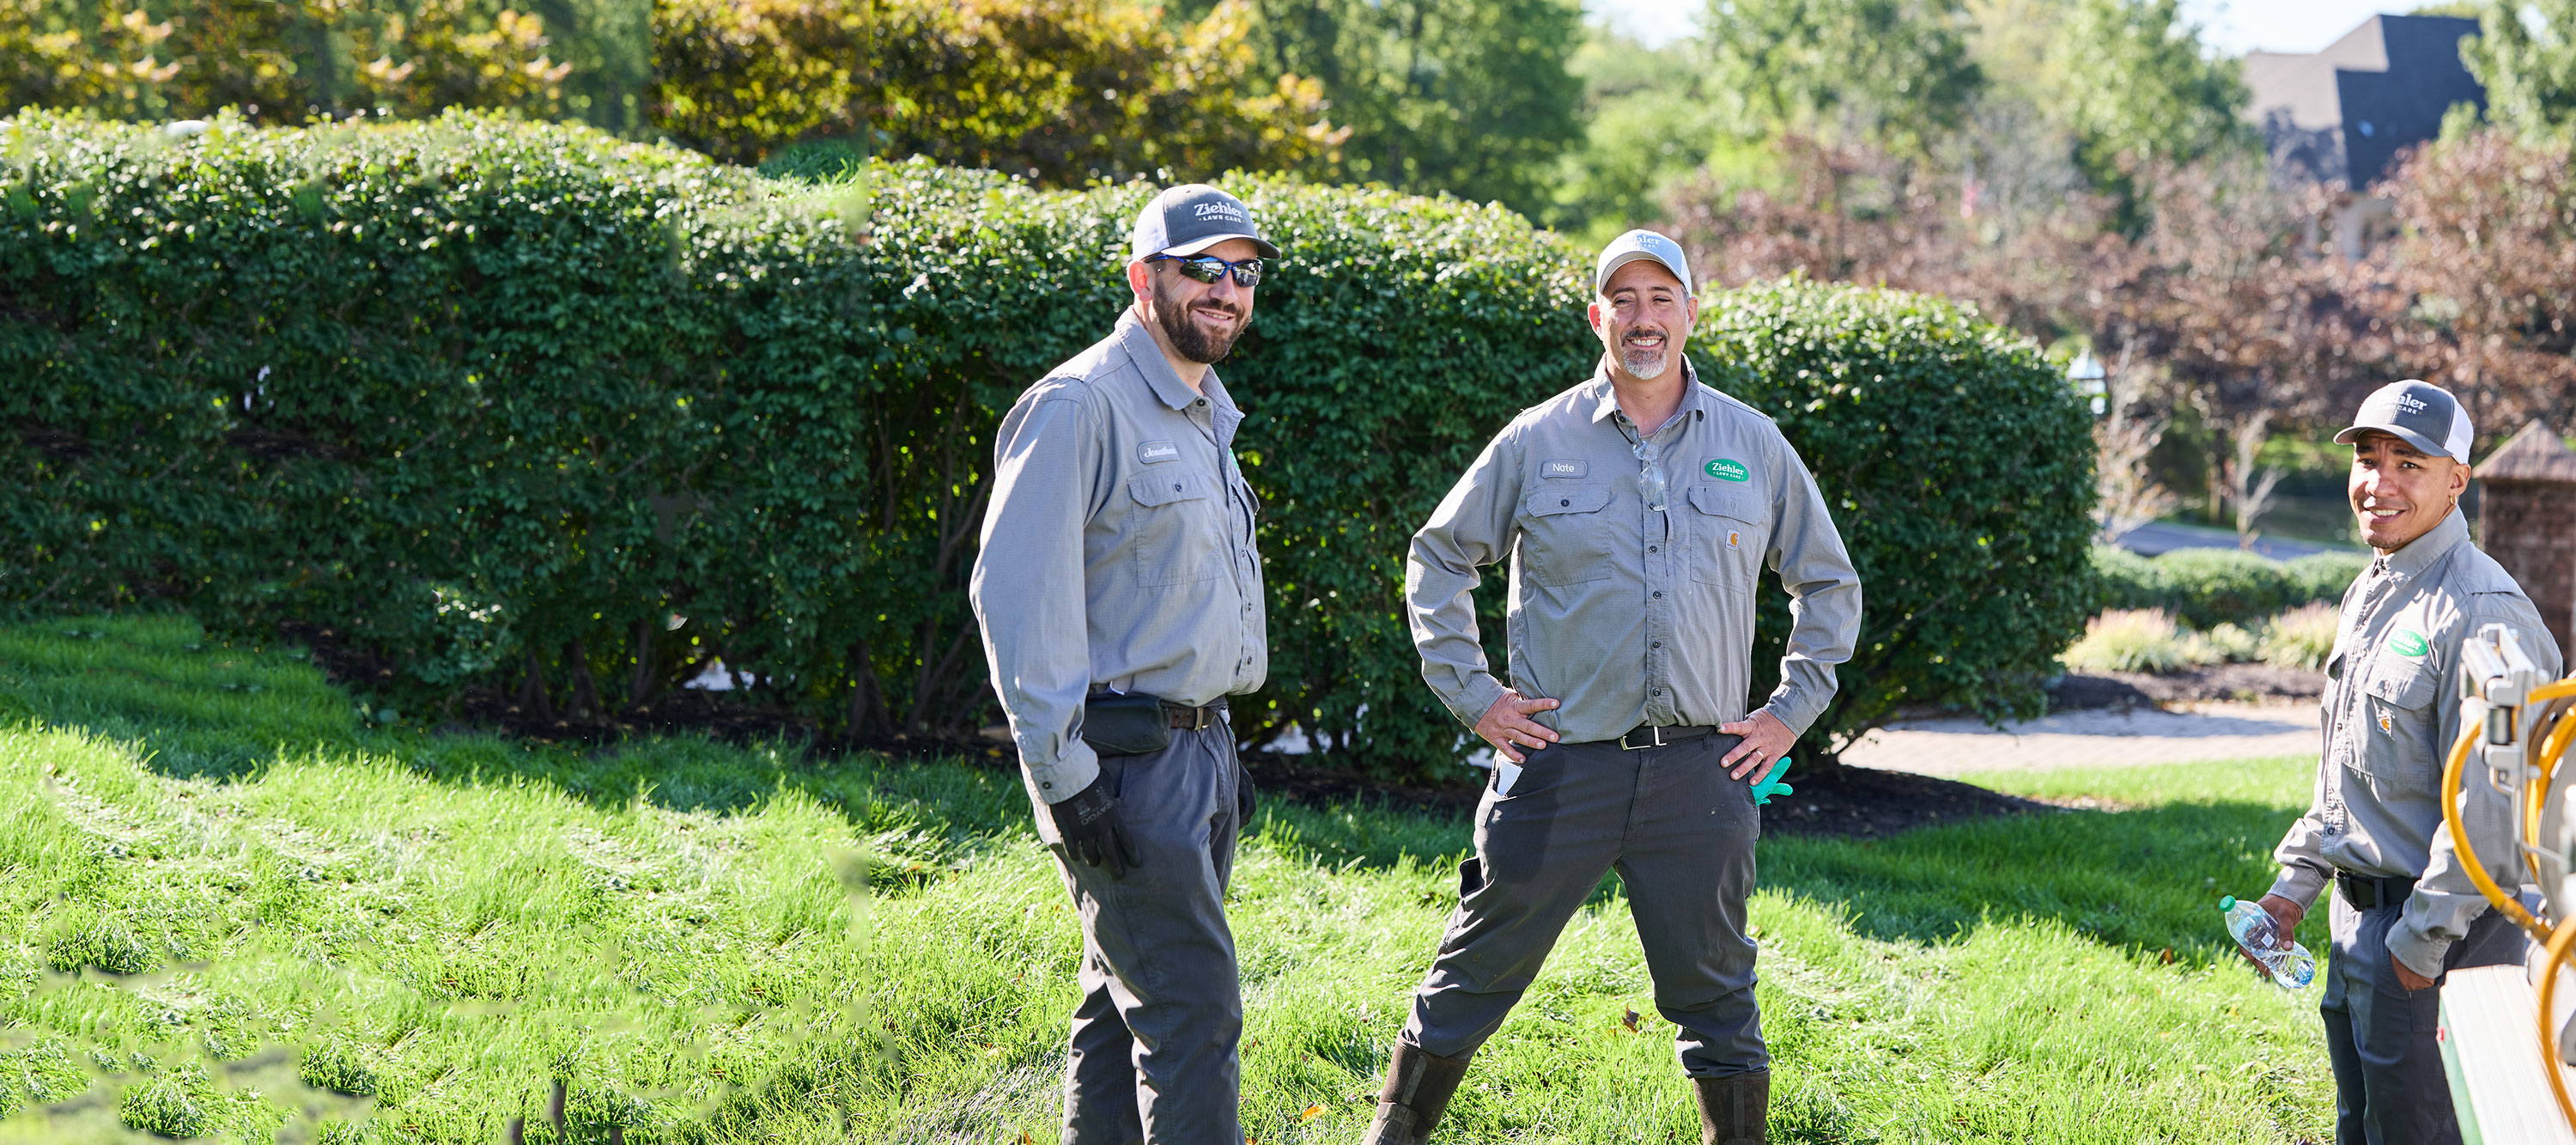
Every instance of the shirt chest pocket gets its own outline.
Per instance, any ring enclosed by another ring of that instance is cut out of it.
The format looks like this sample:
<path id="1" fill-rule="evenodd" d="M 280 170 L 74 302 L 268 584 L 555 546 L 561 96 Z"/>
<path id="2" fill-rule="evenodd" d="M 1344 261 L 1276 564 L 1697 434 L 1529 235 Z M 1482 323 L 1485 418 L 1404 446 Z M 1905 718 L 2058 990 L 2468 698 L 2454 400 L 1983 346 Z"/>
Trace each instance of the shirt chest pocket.
<path id="1" fill-rule="evenodd" d="M 2427 782 L 2440 771 L 2444 746 L 2434 742 L 2439 733 L 2435 702 L 2443 677 L 2426 658 L 2414 658 L 2385 653 L 2370 664 L 2360 684 L 2361 696 L 2357 712 L 2366 726 L 2354 730 L 2359 747 L 2357 762 L 2361 771 L 2378 778 L 2410 783 Z"/>
<path id="2" fill-rule="evenodd" d="M 1127 544 L 1132 550 L 1138 582 L 1145 586 L 1165 586 L 1214 579 L 1222 570 L 1216 559 L 1223 547 L 1224 525 L 1217 515 L 1216 486 L 1204 473 L 1159 466 L 1157 470 L 1132 477 L 1127 486 L 1132 505 L 1127 520 Z"/>
<path id="3" fill-rule="evenodd" d="M 1768 538 L 1768 506 L 1754 490 L 1734 485 L 1693 485 L 1688 499 L 1695 511 L 1688 518 L 1692 532 L 1688 552 L 1693 580 L 1739 593 L 1751 594 L 1756 584 Z"/>
<path id="4" fill-rule="evenodd" d="M 1542 489 L 1525 497 L 1518 521 L 1521 532 L 1519 550 L 1522 573 L 1542 586 L 1561 587 L 1607 578 L 1611 575 L 1610 528 L 1604 511 L 1611 501 L 1611 490 L 1600 486 L 1568 486 Z"/>

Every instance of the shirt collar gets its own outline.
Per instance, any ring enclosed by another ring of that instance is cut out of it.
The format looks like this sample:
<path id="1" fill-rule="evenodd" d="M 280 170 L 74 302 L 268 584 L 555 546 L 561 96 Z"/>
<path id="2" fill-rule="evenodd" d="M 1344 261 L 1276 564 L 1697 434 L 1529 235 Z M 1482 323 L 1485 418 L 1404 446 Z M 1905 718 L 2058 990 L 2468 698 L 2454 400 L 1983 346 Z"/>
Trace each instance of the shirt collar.
<path id="1" fill-rule="evenodd" d="M 1597 423 L 1606 420 L 1619 411 L 1615 388 L 1611 380 L 1609 359 L 1606 353 L 1598 363 L 1592 379 L 1586 385 L 1584 396 L 1591 401 L 1590 420 Z M 1705 402 L 1705 396 L 1697 381 L 1696 372 L 1687 356 L 1681 358 L 1685 390 L 1682 401 L 1674 415 L 1676 420 L 1686 416 L 1700 416 Z"/>
<path id="2" fill-rule="evenodd" d="M 2390 572 L 2404 578 L 2411 578 L 2422 573 L 2460 544 L 2468 541 L 2468 532 L 2463 513 L 2454 505 L 2443 519 L 2426 533 L 2398 550 L 2380 557 L 2378 562 Z"/>
<path id="3" fill-rule="evenodd" d="M 1201 396 L 1179 378 L 1135 307 L 1131 306 L 1122 312 L 1116 327 L 1121 346 L 1146 380 L 1158 399 L 1174 410 L 1184 409 Z M 1212 405 L 1230 409 L 1232 404 L 1221 397 L 1224 392 L 1212 366 L 1202 379 Z"/>

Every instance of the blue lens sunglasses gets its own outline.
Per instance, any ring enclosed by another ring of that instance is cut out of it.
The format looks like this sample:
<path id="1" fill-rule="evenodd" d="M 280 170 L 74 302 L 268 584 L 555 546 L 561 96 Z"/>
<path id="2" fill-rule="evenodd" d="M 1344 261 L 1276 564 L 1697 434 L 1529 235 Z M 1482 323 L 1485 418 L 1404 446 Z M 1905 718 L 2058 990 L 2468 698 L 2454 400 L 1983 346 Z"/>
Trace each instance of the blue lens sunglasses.
<path id="1" fill-rule="evenodd" d="M 1257 287 L 1263 276 L 1265 260 L 1259 256 L 1231 262 L 1210 255 L 1186 256 L 1159 254 L 1148 257 L 1147 262 L 1162 261 L 1174 262 L 1182 275 L 1200 283 L 1215 284 L 1230 271 L 1237 286 L 1247 289 Z"/>

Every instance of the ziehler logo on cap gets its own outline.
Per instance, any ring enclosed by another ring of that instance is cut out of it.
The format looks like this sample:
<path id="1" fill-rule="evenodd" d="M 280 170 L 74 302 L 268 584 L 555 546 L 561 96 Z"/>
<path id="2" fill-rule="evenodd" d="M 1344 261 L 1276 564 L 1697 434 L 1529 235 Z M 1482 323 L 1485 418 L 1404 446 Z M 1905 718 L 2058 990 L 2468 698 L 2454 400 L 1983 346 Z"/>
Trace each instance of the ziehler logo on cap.
<path id="1" fill-rule="evenodd" d="M 1278 258 L 1279 250 L 1262 236 L 1249 210 L 1238 198 L 1207 184 L 1185 184 L 1162 191 L 1139 213 L 1131 233 L 1131 259 L 1146 259 L 1156 255 L 1193 256 L 1232 238 L 1249 240 L 1263 258 Z"/>

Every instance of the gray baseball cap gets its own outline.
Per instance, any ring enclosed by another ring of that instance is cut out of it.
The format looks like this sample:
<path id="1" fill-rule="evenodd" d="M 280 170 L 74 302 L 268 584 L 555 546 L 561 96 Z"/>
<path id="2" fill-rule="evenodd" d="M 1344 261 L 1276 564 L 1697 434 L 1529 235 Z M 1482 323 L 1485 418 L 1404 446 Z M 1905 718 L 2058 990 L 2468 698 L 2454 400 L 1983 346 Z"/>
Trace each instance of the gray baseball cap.
<path id="1" fill-rule="evenodd" d="M 2454 397 L 2442 388 L 2420 380 L 2404 380 L 2381 387 L 2364 399 L 2352 425 L 2338 432 L 2332 440 L 2345 444 L 2355 443 L 2365 431 L 2382 431 L 2396 436 L 2429 455 L 2447 455 L 2466 465 L 2474 436 L 2470 418 Z"/>
<path id="2" fill-rule="evenodd" d="M 1636 229 L 1620 235 L 1604 248 L 1598 259 L 1595 276 L 1596 295 L 1603 289 L 1614 272 L 1628 263 L 1642 259 L 1651 259 L 1661 264 L 1678 279 L 1686 295 L 1695 296 L 1695 289 L 1685 253 L 1674 240 L 1653 231 Z"/>
<path id="3" fill-rule="evenodd" d="M 1131 231 L 1131 260 L 1140 260 L 1159 254 L 1192 256 L 1229 239 L 1244 238 L 1253 242 L 1263 258 L 1277 258 L 1280 251 L 1261 235 L 1248 206 L 1233 196 L 1207 184 L 1185 184 L 1164 190 L 1142 209 Z"/>

